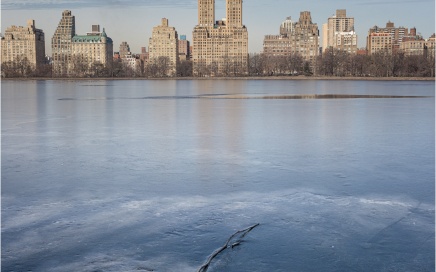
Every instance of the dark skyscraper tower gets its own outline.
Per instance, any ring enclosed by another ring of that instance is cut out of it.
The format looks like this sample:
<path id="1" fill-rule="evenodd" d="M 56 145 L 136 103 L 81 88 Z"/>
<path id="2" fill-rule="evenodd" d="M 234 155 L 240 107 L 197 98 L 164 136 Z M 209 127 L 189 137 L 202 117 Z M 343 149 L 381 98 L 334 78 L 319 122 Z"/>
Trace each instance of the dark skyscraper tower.
<path id="1" fill-rule="evenodd" d="M 62 17 L 60 21 L 52 39 L 53 71 L 54 76 L 63 76 L 68 75 L 69 68 L 67 64 L 71 63 L 72 57 L 72 39 L 75 35 L 75 18 L 69 10 L 65 10 L 62 14 Z"/>

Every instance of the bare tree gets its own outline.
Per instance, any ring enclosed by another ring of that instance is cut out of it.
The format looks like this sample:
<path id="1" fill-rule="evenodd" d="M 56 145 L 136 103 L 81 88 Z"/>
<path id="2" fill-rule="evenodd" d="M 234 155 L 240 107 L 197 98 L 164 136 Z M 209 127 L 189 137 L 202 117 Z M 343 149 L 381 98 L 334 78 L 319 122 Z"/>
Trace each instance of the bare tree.
<path id="1" fill-rule="evenodd" d="M 82 56 L 73 56 L 72 59 L 72 63 L 71 67 L 72 71 L 71 70 L 71 75 L 75 77 L 85 77 L 89 75 L 89 65 L 84 59 Z"/>
<path id="2" fill-rule="evenodd" d="M 148 63 L 145 65 L 144 70 L 144 74 L 146 77 L 150 77 L 153 78 L 158 77 L 158 65 L 156 59 L 150 59 Z"/>
<path id="3" fill-rule="evenodd" d="M 19 55 L 12 61 L 6 62 L 2 64 L 2 74 L 4 74 L 4 77 L 8 77 L 12 78 L 17 77 L 28 77 L 33 75 L 35 67 L 29 62 L 28 58 L 24 55 Z"/>
<path id="4" fill-rule="evenodd" d="M 181 60 L 179 64 L 177 70 L 177 76 L 182 77 L 191 77 L 193 74 L 193 65 L 192 61 L 188 60 Z"/>
<path id="5" fill-rule="evenodd" d="M 287 61 L 287 69 L 290 75 L 295 75 L 301 73 L 302 71 L 304 61 L 302 56 L 299 54 L 291 54 L 291 55 L 286 57 Z"/>
<path id="6" fill-rule="evenodd" d="M 366 55 L 351 55 L 350 58 L 350 69 L 351 69 L 350 73 L 352 76 L 363 77 L 368 75 L 369 73 L 368 67 L 370 62 L 370 58 Z"/>
<path id="7" fill-rule="evenodd" d="M 7 62 L 2 63 L 2 77 L 9 78 L 19 77 L 19 74 L 16 68 L 16 66 L 15 62 L 9 61 Z"/>
<path id="8" fill-rule="evenodd" d="M 264 74 L 270 76 L 274 75 L 275 74 L 276 66 L 276 57 L 272 56 L 269 56 L 265 55 L 264 58 L 264 67 L 263 65 L 264 70 Z"/>
<path id="9" fill-rule="evenodd" d="M 205 61 L 203 60 L 196 64 L 193 69 L 194 76 L 200 77 L 209 76 L 211 73 L 211 65 L 207 65 Z"/>
<path id="10" fill-rule="evenodd" d="M 123 77 L 123 67 L 121 61 L 117 61 L 113 60 L 115 61 L 109 63 L 107 67 L 108 71 L 109 78 L 110 77 Z"/>
<path id="11" fill-rule="evenodd" d="M 347 71 L 348 67 L 349 55 L 346 51 L 341 50 L 330 47 L 325 51 L 320 59 L 318 59 L 318 74 L 329 76 L 343 76 L 347 75 L 350 71 Z"/>
<path id="12" fill-rule="evenodd" d="M 52 65 L 50 64 L 45 63 L 43 64 L 38 65 L 34 72 L 34 76 L 37 77 L 44 77 L 48 78 L 52 77 Z"/>
<path id="13" fill-rule="evenodd" d="M 157 58 L 157 62 L 158 74 L 159 77 L 165 77 L 170 76 L 170 67 L 171 63 L 169 58 L 164 56 L 161 56 Z"/>
<path id="14" fill-rule="evenodd" d="M 259 76 L 263 75 L 263 67 L 262 54 L 253 53 L 249 55 L 248 62 L 248 74 L 251 76 Z"/>
<path id="15" fill-rule="evenodd" d="M 211 61 L 213 62 L 206 66 L 206 70 L 204 70 L 205 75 L 214 76 L 220 76 L 223 74 L 220 72 L 220 68 L 218 63 L 214 61 Z"/>
<path id="16" fill-rule="evenodd" d="M 107 77 L 108 75 L 108 70 L 101 62 L 95 61 L 97 62 L 92 63 L 89 69 L 89 73 L 91 77 Z"/>

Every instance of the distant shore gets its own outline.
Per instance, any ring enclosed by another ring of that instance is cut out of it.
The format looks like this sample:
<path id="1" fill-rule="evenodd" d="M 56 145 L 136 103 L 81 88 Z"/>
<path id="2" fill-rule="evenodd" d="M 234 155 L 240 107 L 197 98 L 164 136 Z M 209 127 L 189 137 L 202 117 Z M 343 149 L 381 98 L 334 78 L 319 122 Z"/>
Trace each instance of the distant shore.
<path id="1" fill-rule="evenodd" d="M 2 78 L 2 80 L 16 80 L 20 81 L 35 80 L 52 80 L 57 81 L 61 80 L 70 81 L 88 81 L 111 80 L 341 80 L 364 81 L 435 81 L 435 77 L 337 77 L 315 76 L 268 76 L 254 77 L 251 76 L 247 77 L 179 77 L 157 78 L 134 77 L 118 78 L 47 78 Z"/>

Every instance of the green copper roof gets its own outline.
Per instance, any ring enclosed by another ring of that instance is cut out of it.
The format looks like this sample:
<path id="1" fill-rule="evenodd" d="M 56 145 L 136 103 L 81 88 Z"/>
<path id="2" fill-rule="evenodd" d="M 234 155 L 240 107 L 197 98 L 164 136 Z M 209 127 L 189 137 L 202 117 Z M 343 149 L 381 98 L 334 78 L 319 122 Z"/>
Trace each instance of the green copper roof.
<path id="1" fill-rule="evenodd" d="M 73 42 L 100 42 L 101 38 L 100 36 L 91 36 L 81 35 L 77 35 L 78 36 L 74 36 L 72 39 Z"/>
<path id="2" fill-rule="evenodd" d="M 72 42 L 84 42 L 86 43 L 93 42 L 97 43 L 102 41 L 101 40 L 103 37 L 107 39 L 107 43 L 112 43 L 112 39 L 107 37 L 106 33 L 103 32 L 101 35 L 77 35 L 72 38 Z"/>

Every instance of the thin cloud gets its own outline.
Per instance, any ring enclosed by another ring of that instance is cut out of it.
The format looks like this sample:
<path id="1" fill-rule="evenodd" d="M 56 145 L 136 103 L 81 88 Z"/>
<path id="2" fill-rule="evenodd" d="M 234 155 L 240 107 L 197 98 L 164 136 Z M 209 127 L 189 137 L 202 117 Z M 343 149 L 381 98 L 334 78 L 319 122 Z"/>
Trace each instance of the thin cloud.
<path id="1" fill-rule="evenodd" d="M 162 0 L 158 1 L 150 0 L 109 0 L 105 1 L 97 0 L 77 0 L 73 1 L 63 0 L 3 0 L 1 6 L 3 10 L 18 10 L 55 9 L 64 8 L 68 9 L 89 8 L 96 7 L 117 8 L 141 6 L 158 7 L 177 7 L 194 8 L 197 4 L 195 0 L 187 0 L 183 1 L 171 0 Z"/>
<path id="2" fill-rule="evenodd" d="M 360 5 L 365 5 L 369 6 L 374 5 L 396 5 L 401 4 L 420 3 L 424 3 L 428 2 L 429 3 L 433 2 L 433 0 L 391 0 L 387 0 L 385 1 L 367 1 L 359 3 L 357 4 Z"/>

